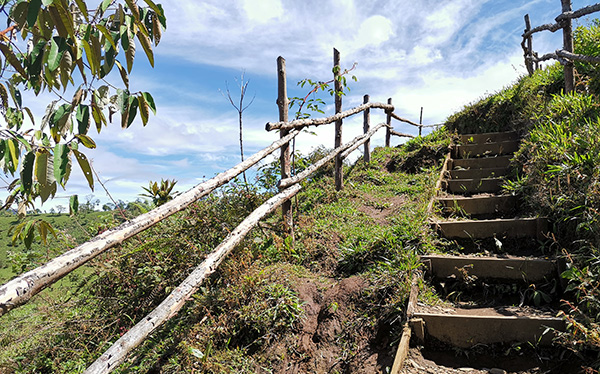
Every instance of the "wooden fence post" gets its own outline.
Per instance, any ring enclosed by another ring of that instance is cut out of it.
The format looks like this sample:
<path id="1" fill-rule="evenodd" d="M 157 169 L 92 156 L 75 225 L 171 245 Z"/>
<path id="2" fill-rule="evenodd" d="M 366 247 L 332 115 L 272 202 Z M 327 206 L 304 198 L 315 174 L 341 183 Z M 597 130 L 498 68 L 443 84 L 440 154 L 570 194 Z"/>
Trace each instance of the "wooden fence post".
<path id="1" fill-rule="evenodd" d="M 334 71 L 335 110 L 336 114 L 342 112 L 342 83 L 340 79 L 340 54 L 338 50 L 334 48 L 334 55 L 333 60 L 334 66 L 333 73 Z M 343 173 L 342 166 L 343 166 L 341 154 L 338 154 L 335 159 L 335 180 L 336 190 L 339 191 L 343 189 Z M 335 122 L 335 149 L 342 145 L 342 119 L 340 119 Z"/>
<path id="2" fill-rule="evenodd" d="M 367 134 L 370 130 L 370 108 L 368 108 L 363 112 L 364 122 L 363 124 L 364 134 Z M 363 159 L 366 164 L 370 163 L 371 156 L 370 153 L 370 139 L 365 142 L 364 147 L 364 154 Z M 364 95 L 363 102 L 366 105 L 369 101 L 369 95 Z"/>
<path id="3" fill-rule="evenodd" d="M 525 58 L 526 67 L 529 75 L 533 75 L 534 71 L 533 60 L 532 61 L 533 55 L 532 38 L 531 34 L 527 39 Z M 530 19 L 528 14 L 527 13 L 524 17 L 526 27 L 524 31 L 526 33 L 530 31 L 531 30 L 531 26 Z"/>
<path id="4" fill-rule="evenodd" d="M 279 56 L 277 60 L 278 80 L 278 94 L 277 103 L 279 110 L 279 121 L 288 121 L 289 102 L 287 95 L 286 68 L 284 57 Z M 290 148 L 289 142 L 281 147 L 280 159 L 281 169 L 281 179 L 285 179 L 291 177 Z M 292 204 L 290 199 L 282 204 L 282 217 L 285 225 L 284 229 L 289 232 L 293 227 Z M 290 130 L 281 129 L 280 134 L 280 138 L 284 137 L 288 134 Z"/>
<path id="5" fill-rule="evenodd" d="M 419 124 L 422 126 L 419 126 L 419 137 L 423 136 L 422 135 L 422 128 L 423 112 L 423 107 L 421 107 L 420 114 L 420 119 Z"/>
<path id="6" fill-rule="evenodd" d="M 570 18 L 566 18 L 560 22 L 562 22 L 563 34 L 563 49 L 569 53 L 573 53 L 573 44 L 572 25 L 572 21 Z M 565 93 L 571 93 L 574 89 L 574 65 L 572 61 L 568 61 L 564 66 L 565 89 Z M 561 0 L 562 6 L 562 13 L 570 12 L 572 9 L 571 4 L 571 0 Z"/>
<path id="7" fill-rule="evenodd" d="M 387 126 L 386 132 L 385 145 L 386 147 L 390 147 L 391 131 L 391 121 L 392 117 L 391 116 L 391 112 L 388 112 L 387 114 L 387 118 L 386 122 Z M 391 105 L 392 103 L 392 98 L 389 98 L 387 102 L 387 103 Z"/>

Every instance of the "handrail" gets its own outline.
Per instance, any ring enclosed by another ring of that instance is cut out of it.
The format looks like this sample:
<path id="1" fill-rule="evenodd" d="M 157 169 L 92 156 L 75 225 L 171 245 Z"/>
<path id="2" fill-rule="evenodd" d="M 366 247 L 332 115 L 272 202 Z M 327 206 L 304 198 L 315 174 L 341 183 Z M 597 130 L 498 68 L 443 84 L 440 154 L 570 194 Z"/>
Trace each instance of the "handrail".
<path id="1" fill-rule="evenodd" d="M 395 106 L 382 103 L 370 102 L 369 103 L 363 104 L 353 108 L 331 116 L 323 118 L 312 118 L 289 121 L 289 122 L 282 121 L 276 122 L 269 122 L 265 125 L 265 129 L 268 131 L 279 129 L 287 130 L 300 128 L 308 126 L 316 126 L 333 123 L 339 120 L 361 112 L 370 108 L 374 108 L 383 109 L 387 111 L 393 111 Z"/>
<path id="2" fill-rule="evenodd" d="M 368 139 L 374 135 L 381 128 L 386 126 L 386 124 L 382 123 L 373 128 L 367 133 L 356 137 L 350 142 L 336 148 L 327 155 L 302 172 L 292 177 L 280 180 L 278 184 L 278 188 L 286 188 L 303 180 L 325 164 L 333 159 L 337 155 L 346 151 L 353 151 L 361 145 Z"/>
<path id="3" fill-rule="evenodd" d="M 573 61 L 581 61 L 591 63 L 600 63 L 600 57 L 596 56 L 590 56 L 573 53 L 572 20 L 578 18 L 600 11 L 600 3 L 590 5 L 572 12 L 570 0 L 561 0 L 562 6 L 562 12 L 555 19 L 556 23 L 545 24 L 532 28 L 530 24 L 529 15 L 525 14 L 525 25 L 526 27 L 522 36 L 521 46 L 523 50 L 525 63 L 529 74 L 531 76 L 538 67 L 538 63 L 552 59 L 558 60 L 564 66 L 565 82 L 565 92 L 571 92 L 574 88 L 574 78 Z M 553 53 L 547 53 L 540 57 L 533 51 L 532 42 L 532 35 L 542 31 L 547 31 L 554 32 L 561 29 L 563 30 L 563 48 L 557 50 Z"/>
<path id="4" fill-rule="evenodd" d="M 0 317 L 15 308 L 28 302 L 32 297 L 70 272 L 107 250 L 129 238 L 151 227 L 162 220 L 184 209 L 197 200 L 207 195 L 215 189 L 223 185 L 254 165 L 298 135 L 299 131 L 293 131 L 239 164 L 207 181 L 201 183 L 167 203 L 101 234 L 87 242 L 72 249 L 42 265 L 13 279 L 0 287 Z"/>

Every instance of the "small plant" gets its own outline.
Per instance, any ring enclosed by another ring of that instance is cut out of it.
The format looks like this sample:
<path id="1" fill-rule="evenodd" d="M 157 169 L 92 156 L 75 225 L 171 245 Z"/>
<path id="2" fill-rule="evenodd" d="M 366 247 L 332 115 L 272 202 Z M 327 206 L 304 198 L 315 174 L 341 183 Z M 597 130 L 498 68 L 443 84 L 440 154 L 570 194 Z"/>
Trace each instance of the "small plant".
<path id="1" fill-rule="evenodd" d="M 176 180 L 168 180 L 161 179 L 160 185 L 159 183 L 150 181 L 148 187 L 142 187 L 147 193 L 139 195 L 142 196 L 151 198 L 155 206 L 160 206 L 173 199 L 178 192 L 177 191 L 173 192 L 173 188 L 174 188 L 177 182 Z"/>

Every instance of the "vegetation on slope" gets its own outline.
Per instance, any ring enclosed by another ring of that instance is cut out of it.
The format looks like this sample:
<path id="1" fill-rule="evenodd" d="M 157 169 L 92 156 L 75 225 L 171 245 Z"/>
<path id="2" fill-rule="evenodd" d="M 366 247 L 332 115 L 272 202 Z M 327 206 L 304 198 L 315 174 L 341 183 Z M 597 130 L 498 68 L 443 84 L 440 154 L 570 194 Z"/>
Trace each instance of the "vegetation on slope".
<path id="1" fill-rule="evenodd" d="M 449 135 L 444 129 L 392 149 L 376 149 L 370 166 L 359 162 L 345 168 L 346 188 L 340 192 L 334 191 L 331 167 L 313 176 L 293 203 L 297 213 L 294 237 L 282 234 L 279 214 L 275 214 L 253 231 L 176 317 L 157 332 L 118 370 L 122 372 L 274 372 L 294 369 L 303 372 L 374 372 L 391 366 L 408 295 L 411 270 L 418 267 L 417 255 L 444 246 L 429 230 L 426 211 Z M 154 308 L 245 216 L 273 193 L 277 163 L 262 168 L 254 185 L 231 184 L 93 261 L 87 276 L 74 276 L 68 285 L 45 291 L 31 304 L 0 318 L 0 369 L 4 372 L 79 372 L 144 315 Z M 448 119 L 447 128 L 461 132 L 482 132 L 515 129 L 525 135 L 517 159 L 523 165 L 516 179 L 506 183 L 506 190 L 521 193 L 530 212 L 551 217 L 555 235 L 547 239 L 552 251 L 567 258 L 569 267 L 563 276 L 569 282 L 563 309 L 571 327 L 562 342 L 575 351 L 600 349 L 598 322 L 600 275 L 596 267 L 600 256 L 599 230 L 600 146 L 599 69 L 595 65 L 577 64 L 577 92 L 563 96 L 560 65 L 553 65 L 471 105 Z M 578 53 L 599 54 L 600 30 L 597 22 L 590 27 L 577 29 L 576 48 Z M 309 156 L 296 158 L 299 171 L 324 154 L 318 149 Z"/>

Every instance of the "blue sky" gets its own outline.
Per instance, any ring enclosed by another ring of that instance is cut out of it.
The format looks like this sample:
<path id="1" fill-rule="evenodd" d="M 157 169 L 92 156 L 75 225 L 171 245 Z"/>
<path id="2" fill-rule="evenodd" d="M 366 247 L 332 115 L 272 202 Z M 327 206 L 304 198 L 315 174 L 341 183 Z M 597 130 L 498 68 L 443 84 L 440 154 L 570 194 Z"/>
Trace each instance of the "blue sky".
<path id="1" fill-rule="evenodd" d="M 139 120 L 126 130 L 121 130 L 119 123 L 112 124 L 95 138 L 99 148 L 86 152 L 114 198 L 130 201 L 136 199 L 150 179 L 173 178 L 179 181 L 177 188 L 181 192 L 239 162 L 237 113 L 221 93 L 227 80 L 232 93 L 236 94 L 236 80 L 243 71 L 249 81 L 248 97 L 256 96 L 254 102 L 244 113 L 244 139 L 247 156 L 269 144 L 279 136 L 264 130 L 265 122 L 277 120 L 276 58 L 280 56 L 286 57 L 290 97 L 304 95 L 308 90 L 296 88 L 296 82 L 304 78 L 327 80 L 331 77 L 332 50 L 335 46 L 341 53 L 343 68 L 359 63 L 354 73 L 360 81 L 350 83 L 351 91 L 344 99 L 344 109 L 360 104 L 364 94 L 369 94 L 372 101 L 385 101 L 391 96 L 399 115 L 418 121 L 420 108 L 424 106 L 424 123 L 439 123 L 462 106 L 513 82 L 525 72 L 520 44 L 524 25 L 523 16 L 529 12 L 533 26 L 551 22 L 560 12 L 560 0 L 429 0 L 417 1 L 395 0 L 305 0 L 301 1 L 281 0 L 163 0 L 168 27 L 156 52 L 155 69 L 150 68 L 140 48 L 131 77 L 131 91 L 150 91 L 154 96 L 159 111 L 144 129 Z M 318 128 L 318 136 L 305 135 L 298 139 L 298 148 L 305 153 L 318 145 L 333 146 L 333 132 L 331 127 Z M 547 32 L 534 36 L 534 48 L 542 54 L 560 48 L 563 36 Z M 81 199 L 90 192 L 79 170 L 74 170 L 67 191 L 59 191 L 59 197 L 79 193 Z M 344 139 L 349 140 L 362 130 L 362 116 L 345 122 Z M 574 10 L 597 1 L 573 0 Z M 397 131 L 415 133 L 415 129 L 395 123 Z M 105 192 L 98 185 L 94 195 L 106 202 Z M 371 115 L 374 123 L 384 121 L 381 113 Z M 382 134 L 374 139 L 375 146 L 383 143 Z M 60 199 L 41 208 L 46 209 L 54 203 L 67 204 Z"/>

